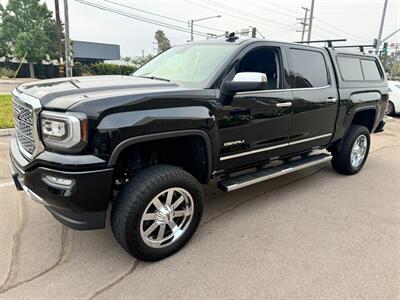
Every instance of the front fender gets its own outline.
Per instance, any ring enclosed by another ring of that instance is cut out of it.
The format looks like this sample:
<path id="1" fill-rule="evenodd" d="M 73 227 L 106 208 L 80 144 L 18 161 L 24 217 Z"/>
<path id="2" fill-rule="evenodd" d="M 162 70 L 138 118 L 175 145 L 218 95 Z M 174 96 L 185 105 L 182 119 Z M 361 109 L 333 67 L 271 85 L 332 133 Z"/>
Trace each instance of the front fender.
<path id="1" fill-rule="evenodd" d="M 93 144 L 99 149 L 94 149 L 95 152 L 108 152 L 109 156 L 108 161 L 108 166 L 115 166 L 119 155 L 123 149 L 134 144 L 156 140 L 176 137 L 191 136 L 198 136 L 202 138 L 207 149 L 208 171 L 210 177 L 215 165 L 215 150 L 211 145 L 219 145 L 214 141 L 218 139 L 214 114 L 207 107 L 201 106 L 188 106 L 184 107 L 172 107 L 168 108 L 134 111 L 114 113 L 104 117 L 97 127 L 94 139 L 98 141 Z M 102 143 L 104 148 L 109 148 L 106 150 L 102 150 Z"/>

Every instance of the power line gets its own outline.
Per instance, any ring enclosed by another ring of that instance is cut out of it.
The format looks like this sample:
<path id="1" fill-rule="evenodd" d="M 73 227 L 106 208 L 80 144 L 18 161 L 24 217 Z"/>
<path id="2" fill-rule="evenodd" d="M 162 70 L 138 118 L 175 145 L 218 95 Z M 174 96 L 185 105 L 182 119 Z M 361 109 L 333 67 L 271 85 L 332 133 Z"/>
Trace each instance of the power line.
<path id="1" fill-rule="evenodd" d="M 267 4 L 270 5 L 275 6 L 275 7 L 280 9 L 286 12 L 289 11 L 290 11 L 294 14 L 297 15 L 298 12 L 296 10 L 288 8 L 289 7 L 285 7 L 275 3 L 270 2 L 270 3 Z"/>
<path id="2" fill-rule="evenodd" d="M 314 24 L 314 29 L 315 29 L 321 33 L 329 33 L 335 35 L 339 35 L 347 39 L 363 43 L 366 41 L 369 41 L 366 39 L 359 39 L 355 37 L 352 37 L 351 35 L 344 32 L 341 32 L 333 28 L 329 29 L 324 27 L 322 27 L 318 24 Z"/>
<path id="3" fill-rule="evenodd" d="M 140 21 L 160 26 L 174 30 L 181 31 L 181 32 L 190 33 L 190 31 L 188 28 L 180 27 L 176 25 L 166 23 L 159 21 L 152 20 L 150 19 L 135 15 L 116 9 L 107 6 L 94 3 L 83 0 L 75 0 L 75 1 L 85 5 L 106 11 L 114 13 L 130 18 Z M 199 36 L 208 37 L 210 36 L 210 34 L 202 32 L 196 31 L 193 33 Z"/>
<path id="4" fill-rule="evenodd" d="M 354 34 L 343 30 L 338 28 L 334 25 L 320 19 L 316 18 L 313 18 L 321 24 L 315 24 L 315 26 L 328 28 L 335 31 L 340 32 L 345 35 L 354 37 L 357 38 L 353 40 L 356 40 L 368 41 L 371 40 L 361 36 L 359 36 Z"/>
<path id="5" fill-rule="evenodd" d="M 237 19 L 241 19 L 249 22 L 249 21 L 253 23 L 260 24 L 268 26 L 270 26 L 270 24 L 269 24 L 245 17 L 237 15 L 232 14 L 227 12 L 216 9 L 212 7 L 205 6 L 203 5 L 190 0 L 184 0 L 187 2 L 193 5 L 215 12 L 229 16 Z"/>
<path id="6" fill-rule="evenodd" d="M 269 8 L 271 7 L 267 7 L 259 3 L 255 3 L 251 2 L 251 3 L 246 4 L 249 5 L 255 6 L 273 13 L 278 14 L 289 17 L 296 17 L 297 15 L 297 11 L 296 13 L 285 10 L 284 12 L 274 9 Z M 273 3 L 269 3 L 268 5 L 273 5 Z M 294 11 L 293 9 L 292 11 Z"/>
<path id="7" fill-rule="evenodd" d="M 136 8 L 125 4 L 123 4 L 108 0 L 102 0 L 109 3 L 110 3 L 126 8 L 137 11 L 155 16 L 173 21 L 182 23 L 187 24 L 187 21 L 182 20 L 174 18 L 159 14 L 150 12 L 145 10 Z M 197 25 L 195 26 L 203 28 L 223 32 L 225 32 L 225 30 L 215 28 L 202 25 Z"/>
<path id="8" fill-rule="evenodd" d="M 233 7 L 230 7 L 212 0 L 200 0 L 204 2 L 205 1 L 212 5 L 216 6 L 229 11 L 236 11 L 236 14 L 241 15 L 248 16 L 246 17 L 256 18 L 272 24 L 277 24 L 282 26 L 289 27 L 289 25 L 284 23 L 273 21 L 275 22 L 269 21 L 265 21 L 265 17 L 261 17 L 255 14 L 241 10 L 237 9 Z"/>

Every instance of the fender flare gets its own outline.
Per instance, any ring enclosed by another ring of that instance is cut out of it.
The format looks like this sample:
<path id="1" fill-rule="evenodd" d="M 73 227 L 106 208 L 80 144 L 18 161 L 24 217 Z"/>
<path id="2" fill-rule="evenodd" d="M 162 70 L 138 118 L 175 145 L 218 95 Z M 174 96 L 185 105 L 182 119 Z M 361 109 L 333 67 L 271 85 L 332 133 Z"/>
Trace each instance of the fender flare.
<path id="1" fill-rule="evenodd" d="M 375 118 L 373 122 L 373 127 L 371 133 L 373 132 L 375 125 L 378 112 L 378 109 L 376 105 L 366 105 L 368 106 L 357 107 L 352 111 L 351 116 L 348 123 L 346 127 L 345 134 L 346 135 L 357 113 L 363 111 L 370 110 L 374 110 L 375 112 Z"/>
<path id="2" fill-rule="evenodd" d="M 211 177 L 213 166 L 213 160 L 212 149 L 209 135 L 205 131 L 196 129 L 192 129 L 190 130 L 183 130 L 166 132 L 151 134 L 143 135 L 129 138 L 119 143 L 114 149 L 111 154 L 108 162 L 108 166 L 111 167 L 115 166 L 116 163 L 121 152 L 126 148 L 132 145 L 145 142 L 171 138 L 190 136 L 197 136 L 201 137 L 204 141 L 206 147 L 207 155 L 207 168 L 208 178 L 212 178 Z"/>

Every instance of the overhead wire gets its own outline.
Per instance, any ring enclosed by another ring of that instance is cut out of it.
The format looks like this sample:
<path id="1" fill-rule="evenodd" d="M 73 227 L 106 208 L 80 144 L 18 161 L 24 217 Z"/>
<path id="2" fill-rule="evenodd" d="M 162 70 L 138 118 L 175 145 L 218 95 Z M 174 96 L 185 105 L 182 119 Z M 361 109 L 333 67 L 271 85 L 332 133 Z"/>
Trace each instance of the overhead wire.
<path id="1" fill-rule="evenodd" d="M 137 11 L 162 18 L 181 23 L 188 24 L 188 21 L 183 21 L 185 20 L 178 19 L 160 14 L 151 12 L 141 9 L 131 6 L 125 4 L 119 3 L 109 0 L 102 0 L 105 2 L 111 3 L 115 5 Z M 225 32 L 225 30 L 220 29 L 212 27 L 201 25 L 196 25 L 196 27 L 198 27 L 212 30 L 221 32 Z"/>
<path id="2" fill-rule="evenodd" d="M 181 31 L 181 32 L 190 33 L 190 29 L 171 24 L 159 21 L 153 20 L 140 16 L 136 15 L 114 8 L 104 5 L 96 3 L 91 2 L 86 0 L 75 0 L 75 1 L 85 5 L 106 11 L 121 15 L 130 18 L 140 21 L 160 26 L 174 30 Z M 208 37 L 211 35 L 208 33 L 197 31 L 193 31 L 193 35 L 194 34 L 199 36 Z"/>

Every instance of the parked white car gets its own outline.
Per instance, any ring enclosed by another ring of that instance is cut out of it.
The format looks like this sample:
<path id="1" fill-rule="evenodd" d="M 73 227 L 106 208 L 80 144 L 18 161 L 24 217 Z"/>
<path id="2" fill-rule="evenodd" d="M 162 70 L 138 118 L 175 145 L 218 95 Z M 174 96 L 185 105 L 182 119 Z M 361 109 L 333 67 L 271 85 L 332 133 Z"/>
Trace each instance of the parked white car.
<path id="1" fill-rule="evenodd" d="M 388 81 L 389 89 L 390 87 L 389 97 L 389 101 L 385 111 L 386 116 L 387 115 L 393 115 L 397 113 L 400 113 L 400 82 L 398 81 Z"/>

